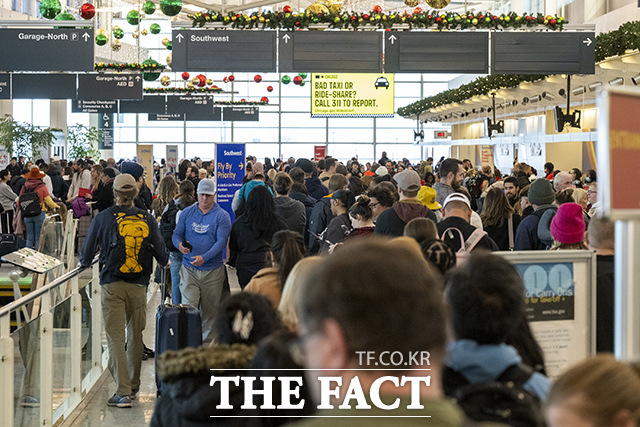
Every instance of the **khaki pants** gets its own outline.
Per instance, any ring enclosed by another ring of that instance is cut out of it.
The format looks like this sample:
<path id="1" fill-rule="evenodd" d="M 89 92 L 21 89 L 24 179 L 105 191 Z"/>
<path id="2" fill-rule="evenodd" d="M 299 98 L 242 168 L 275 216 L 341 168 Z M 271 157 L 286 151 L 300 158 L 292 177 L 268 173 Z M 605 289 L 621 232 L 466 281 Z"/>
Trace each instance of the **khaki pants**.
<path id="1" fill-rule="evenodd" d="M 117 387 L 116 393 L 120 396 L 129 396 L 132 391 L 140 389 L 140 374 L 143 350 L 143 338 L 142 333 L 146 324 L 146 286 L 119 281 L 106 284 L 102 286 L 102 310 L 109 354 L 109 369 Z M 127 346 L 125 351 L 125 327 Z"/>
<path id="2" fill-rule="evenodd" d="M 226 276 L 226 268 L 224 265 L 218 269 L 212 270 L 202 271 L 186 267 L 183 265 L 180 271 L 180 289 L 182 296 L 182 304 L 191 305 L 200 309 L 202 320 L 203 344 L 209 344 L 215 337 L 215 321 L 222 294 L 223 287 Z"/>

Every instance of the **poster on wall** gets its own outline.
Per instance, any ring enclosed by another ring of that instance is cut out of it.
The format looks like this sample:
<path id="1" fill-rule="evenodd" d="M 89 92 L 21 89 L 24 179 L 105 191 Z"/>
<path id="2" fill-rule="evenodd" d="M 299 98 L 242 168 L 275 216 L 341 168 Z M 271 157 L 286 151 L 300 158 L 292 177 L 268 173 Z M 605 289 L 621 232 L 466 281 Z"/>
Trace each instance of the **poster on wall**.
<path id="1" fill-rule="evenodd" d="M 235 220 L 235 215 L 232 208 L 232 203 L 235 192 L 242 187 L 243 178 L 245 174 L 245 144 L 217 144 L 216 155 L 216 180 L 217 202 L 230 216 L 233 223 Z"/>
<path id="2" fill-rule="evenodd" d="M 481 146 L 481 164 L 482 166 L 487 165 L 491 166 L 493 169 L 494 165 L 494 146 L 488 145 L 485 145 Z"/>
<path id="3" fill-rule="evenodd" d="M 174 171 L 176 170 L 178 161 L 178 146 L 176 145 L 167 145 L 166 148 L 166 157 L 165 161 L 167 167 Z"/>
<path id="4" fill-rule="evenodd" d="M 637 119 L 637 112 L 640 107 L 640 90 L 633 88 L 616 89 L 612 88 L 601 93 L 596 101 L 599 112 L 597 129 L 598 133 L 597 155 L 598 161 L 598 185 L 605 190 L 597 193 L 605 215 L 617 220 L 634 219 L 640 218 L 640 187 L 636 185 L 628 185 L 628 170 L 634 170 L 640 154 L 640 123 Z"/>
<path id="5" fill-rule="evenodd" d="M 318 161 L 325 158 L 326 156 L 326 146 L 324 145 L 318 145 L 314 146 L 314 161 Z"/>
<path id="6" fill-rule="evenodd" d="M 544 353 L 546 370 L 552 380 L 556 378 L 569 366 L 595 354 L 595 278 L 595 254 L 580 250 L 572 251 L 567 250 L 546 252 L 530 251 L 499 253 L 514 265 L 523 279 L 525 290 L 525 312 L 532 331 Z"/>
<path id="7" fill-rule="evenodd" d="M 143 166 L 145 173 L 145 182 L 149 189 L 153 190 L 153 145 L 145 145 L 137 144 L 137 163 Z"/>
<path id="8" fill-rule="evenodd" d="M 394 117 L 394 74 L 348 73 L 331 74 L 327 73 L 311 73 L 311 117 Z"/>

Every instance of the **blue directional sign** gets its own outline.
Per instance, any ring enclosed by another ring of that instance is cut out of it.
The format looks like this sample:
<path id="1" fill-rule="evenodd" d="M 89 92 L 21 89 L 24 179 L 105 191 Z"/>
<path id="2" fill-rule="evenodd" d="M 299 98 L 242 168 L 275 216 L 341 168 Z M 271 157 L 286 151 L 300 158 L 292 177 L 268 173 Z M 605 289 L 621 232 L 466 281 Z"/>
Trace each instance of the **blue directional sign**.
<path id="1" fill-rule="evenodd" d="M 235 221 L 235 215 L 232 208 L 232 202 L 235 192 L 242 187 L 243 178 L 245 174 L 245 144 L 217 144 L 216 166 L 217 203 L 229 214 L 232 222 Z"/>

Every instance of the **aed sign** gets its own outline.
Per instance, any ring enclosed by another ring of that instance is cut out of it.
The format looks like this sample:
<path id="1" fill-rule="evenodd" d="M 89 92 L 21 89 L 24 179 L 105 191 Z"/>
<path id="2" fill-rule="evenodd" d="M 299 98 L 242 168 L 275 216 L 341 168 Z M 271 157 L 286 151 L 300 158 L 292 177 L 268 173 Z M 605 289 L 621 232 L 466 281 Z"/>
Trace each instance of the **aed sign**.
<path id="1" fill-rule="evenodd" d="M 338 74 L 320 73 L 311 73 L 311 117 L 394 117 L 394 74 L 368 73 L 342 73 Z"/>

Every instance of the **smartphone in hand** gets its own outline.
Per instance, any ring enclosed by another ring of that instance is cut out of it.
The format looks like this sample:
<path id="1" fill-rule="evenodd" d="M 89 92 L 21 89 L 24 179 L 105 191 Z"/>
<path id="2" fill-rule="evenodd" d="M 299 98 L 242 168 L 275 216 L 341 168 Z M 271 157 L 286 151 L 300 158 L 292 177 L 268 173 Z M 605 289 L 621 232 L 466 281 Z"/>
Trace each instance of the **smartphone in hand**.
<path id="1" fill-rule="evenodd" d="M 187 248 L 191 252 L 193 248 L 191 244 L 189 242 L 185 241 L 183 241 L 182 244 L 183 247 Z"/>

